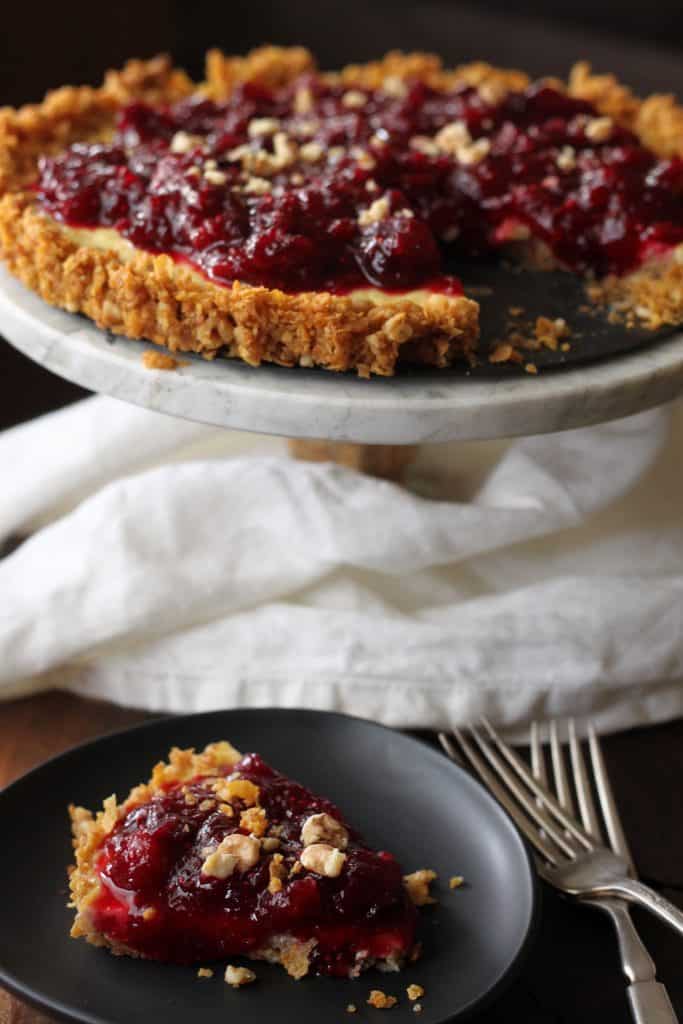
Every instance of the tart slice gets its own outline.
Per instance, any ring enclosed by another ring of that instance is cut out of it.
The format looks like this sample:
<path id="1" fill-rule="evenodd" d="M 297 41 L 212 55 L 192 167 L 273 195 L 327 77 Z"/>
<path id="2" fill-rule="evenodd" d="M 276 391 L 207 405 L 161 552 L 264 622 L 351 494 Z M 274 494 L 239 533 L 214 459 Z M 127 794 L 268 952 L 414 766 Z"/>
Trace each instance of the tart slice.
<path id="1" fill-rule="evenodd" d="M 426 903 L 426 884 L 433 873 L 422 871 L 404 881 L 399 864 L 390 853 L 370 850 L 333 804 L 270 768 L 257 754 L 240 755 L 228 742 L 209 744 L 203 752 L 173 749 L 168 762 L 156 765 L 150 782 L 135 788 L 120 806 L 112 795 L 97 816 L 81 807 L 70 807 L 76 860 L 69 879 L 76 916 L 71 934 L 120 954 L 183 964 L 219 960 L 238 955 L 282 964 L 294 979 L 310 973 L 353 977 L 372 965 L 394 971 L 416 954 L 416 904 Z"/>

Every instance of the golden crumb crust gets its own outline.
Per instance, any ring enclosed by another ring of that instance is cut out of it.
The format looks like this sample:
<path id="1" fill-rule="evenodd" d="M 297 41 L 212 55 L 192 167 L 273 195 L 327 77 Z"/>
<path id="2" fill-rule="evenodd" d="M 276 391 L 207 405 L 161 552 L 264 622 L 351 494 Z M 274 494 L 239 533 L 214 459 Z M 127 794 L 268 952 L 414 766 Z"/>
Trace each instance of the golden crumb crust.
<path id="1" fill-rule="evenodd" d="M 40 155 L 58 152 L 76 141 L 106 140 L 111 134 L 117 110 L 134 99 L 166 104 L 196 93 L 217 99 L 226 98 L 239 82 L 258 81 L 270 86 L 283 85 L 316 68 L 313 56 L 302 47 L 285 48 L 266 46 L 241 57 L 229 57 L 214 49 L 206 57 L 206 81 L 197 85 L 166 56 L 128 63 L 122 70 L 108 72 L 101 87 L 64 87 L 49 94 L 41 104 L 0 111 L 0 255 L 12 273 L 52 305 L 89 316 L 98 326 L 134 339 L 147 339 L 176 352 L 196 352 L 209 359 L 226 355 L 256 366 L 266 361 L 285 366 L 321 367 L 336 371 L 356 370 L 361 376 L 393 374 L 399 360 L 445 367 L 460 359 L 473 360 L 478 338 L 478 304 L 466 297 L 432 293 L 416 298 L 383 296 L 383 301 L 323 292 L 291 293 L 236 283 L 231 288 L 213 284 L 194 270 L 163 255 L 151 255 L 126 244 L 99 248 L 42 214 L 30 189 Z M 610 75 L 594 75 L 587 63 L 576 64 L 566 84 L 552 80 L 555 86 L 594 103 L 599 112 L 631 128 L 657 155 L 683 154 L 683 110 L 669 94 L 640 99 Z M 419 78 L 438 88 L 451 88 L 460 83 L 472 84 L 493 101 L 529 83 L 525 73 L 477 62 L 446 70 L 435 55 L 394 51 L 377 61 L 348 67 L 326 76 L 346 84 L 372 88 L 409 78 Z M 667 259 L 654 270 L 646 267 L 608 287 L 601 297 L 649 310 L 640 320 L 649 325 L 683 320 L 680 263 Z"/>

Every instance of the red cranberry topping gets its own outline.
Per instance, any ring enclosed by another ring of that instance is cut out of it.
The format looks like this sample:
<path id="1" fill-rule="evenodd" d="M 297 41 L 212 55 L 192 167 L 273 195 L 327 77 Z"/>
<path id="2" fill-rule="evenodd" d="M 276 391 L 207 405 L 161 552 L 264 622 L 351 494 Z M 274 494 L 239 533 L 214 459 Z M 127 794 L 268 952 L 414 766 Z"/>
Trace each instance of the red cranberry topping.
<path id="1" fill-rule="evenodd" d="M 414 943 L 416 912 L 405 893 L 400 866 L 390 853 L 371 851 L 352 830 L 341 875 L 332 878 L 301 870 L 286 878 L 279 893 L 269 892 L 269 866 L 273 854 L 263 849 L 255 866 L 222 879 L 201 873 L 206 853 L 228 835 L 240 831 L 240 803 L 236 800 L 233 818 L 222 812 L 207 781 L 199 778 L 185 786 L 177 784 L 128 812 L 105 841 L 98 868 L 104 889 L 93 907 L 96 927 L 112 939 L 151 958 L 182 963 L 221 958 L 262 948 L 272 936 L 287 933 L 305 941 L 313 937 L 318 941 L 311 963 L 315 974 L 347 974 L 354 965 L 356 952 L 365 949 L 374 958 L 408 954 Z M 302 853 L 301 827 L 308 816 L 323 812 L 341 820 L 338 808 L 273 770 L 258 755 L 249 754 L 233 769 L 240 777 L 257 784 L 271 830 L 275 825 L 280 840 L 279 851 L 289 868 Z"/>
<path id="2" fill-rule="evenodd" d="M 421 83 L 410 84 L 399 97 L 383 91 L 351 90 L 308 76 L 276 92 L 251 84 L 240 85 L 226 103 L 194 98 L 160 110 L 135 102 L 121 111 L 113 140 L 107 144 L 75 144 L 59 156 L 42 158 L 37 189 L 42 206 L 55 218 L 74 226 L 112 226 L 138 247 L 187 260 L 217 283 L 240 281 L 290 290 L 325 289 L 343 291 L 366 283 L 398 290 L 437 281 L 435 286 L 457 291 L 453 279 L 442 278 L 449 253 L 467 256 L 496 249 L 525 231 L 546 244 L 561 263 L 577 272 L 625 273 L 651 255 L 683 242 L 683 159 L 660 160 L 631 133 L 613 124 L 595 131 L 596 112 L 590 103 L 571 98 L 541 82 L 490 104 L 472 87 L 441 93 Z M 464 149 L 433 142 L 440 130 L 455 123 L 475 145 Z"/>

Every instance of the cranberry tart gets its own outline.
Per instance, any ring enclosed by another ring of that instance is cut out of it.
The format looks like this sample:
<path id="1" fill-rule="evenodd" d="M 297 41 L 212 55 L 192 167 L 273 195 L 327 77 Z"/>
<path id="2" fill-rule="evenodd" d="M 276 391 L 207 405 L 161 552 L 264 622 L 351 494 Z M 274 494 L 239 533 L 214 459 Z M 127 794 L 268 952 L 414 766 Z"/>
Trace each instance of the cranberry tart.
<path id="1" fill-rule="evenodd" d="M 431 901 L 427 890 L 434 873 L 424 870 L 405 877 L 391 853 L 371 850 L 331 803 L 272 769 L 257 754 L 240 755 L 228 742 L 218 742 L 199 752 L 172 749 L 168 762 L 156 765 L 150 783 L 137 786 L 120 806 L 112 795 L 97 816 L 81 807 L 70 807 L 77 864 L 71 871 L 70 885 L 76 916 L 71 934 L 120 954 L 183 964 L 200 963 L 238 955 L 282 964 L 294 979 L 311 974 L 353 977 L 372 965 L 392 971 L 416 956 L 416 906 Z"/>
<path id="2" fill-rule="evenodd" d="M 0 253 L 14 273 L 53 304 L 88 315 L 100 325 L 132 338 L 146 338 L 175 350 L 238 357 L 255 366 L 264 361 L 389 375 L 400 361 L 443 366 L 475 356 L 479 308 L 447 270 L 455 256 L 461 263 L 498 253 L 535 266 L 563 269 L 586 279 L 591 297 L 650 327 L 683 321 L 683 109 L 668 95 L 640 100 L 611 76 L 594 76 L 586 64 L 576 65 L 567 83 L 474 63 L 447 71 L 433 55 L 392 53 L 377 62 L 323 74 L 306 50 L 267 47 L 240 59 L 209 52 L 205 82 L 197 85 L 164 58 L 131 63 L 121 72 L 109 72 L 101 88 L 61 88 L 38 106 L 0 112 Z"/>

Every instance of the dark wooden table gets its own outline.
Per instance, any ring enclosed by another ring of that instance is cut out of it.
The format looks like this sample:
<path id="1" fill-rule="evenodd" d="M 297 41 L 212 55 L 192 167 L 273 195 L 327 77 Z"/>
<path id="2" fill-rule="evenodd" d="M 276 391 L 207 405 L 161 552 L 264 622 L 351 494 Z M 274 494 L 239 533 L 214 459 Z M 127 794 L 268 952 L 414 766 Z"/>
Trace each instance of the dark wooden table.
<path id="1" fill-rule="evenodd" d="M 498 1001 L 476 1018 L 483 1024 L 626 1024 L 630 1021 L 612 928 L 597 912 L 573 906 L 545 889 L 537 941 L 519 978 Z M 683 908 L 683 824 L 681 820 L 681 780 L 683 776 L 683 720 L 611 736 L 604 741 L 606 759 L 619 798 L 628 835 L 642 876 Z M 151 717 L 148 713 L 83 699 L 64 693 L 52 692 L 0 705 L 0 787 L 41 761 L 74 744 L 112 730 L 132 725 Z M 638 914 L 637 922 L 678 1013 L 683 1017 L 682 941 L 647 915 Z M 0 1024 L 47 1024 L 50 1019 L 0 990 Z M 12 838 L 3 832 L 4 842 Z"/>

